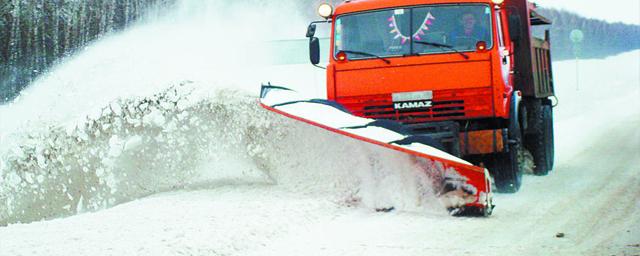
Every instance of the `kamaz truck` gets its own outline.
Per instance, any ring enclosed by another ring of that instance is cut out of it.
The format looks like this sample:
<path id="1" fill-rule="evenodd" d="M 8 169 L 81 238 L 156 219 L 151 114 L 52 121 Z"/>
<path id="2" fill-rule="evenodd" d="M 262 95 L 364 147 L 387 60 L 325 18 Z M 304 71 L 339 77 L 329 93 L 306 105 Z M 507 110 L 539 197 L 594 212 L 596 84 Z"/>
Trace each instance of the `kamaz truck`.
<path id="1" fill-rule="evenodd" d="M 326 67 L 327 95 L 329 101 L 336 102 L 356 116 L 378 120 L 391 120 L 399 123 L 412 134 L 427 136 L 433 139 L 433 146 L 488 170 L 493 178 L 498 192 L 512 193 L 519 190 L 527 161 L 536 175 L 546 175 L 554 166 L 554 148 L 552 107 L 556 102 L 551 64 L 549 31 L 545 32 L 543 38 L 534 37 L 533 26 L 551 25 L 550 21 L 539 14 L 534 4 L 524 0 L 348 0 L 334 7 L 324 3 L 317 9 L 323 20 L 312 22 L 308 27 L 307 36 L 310 40 L 310 61 L 318 67 L 320 60 L 319 40 L 315 35 L 317 24 L 324 23 L 330 26 L 330 56 Z"/>

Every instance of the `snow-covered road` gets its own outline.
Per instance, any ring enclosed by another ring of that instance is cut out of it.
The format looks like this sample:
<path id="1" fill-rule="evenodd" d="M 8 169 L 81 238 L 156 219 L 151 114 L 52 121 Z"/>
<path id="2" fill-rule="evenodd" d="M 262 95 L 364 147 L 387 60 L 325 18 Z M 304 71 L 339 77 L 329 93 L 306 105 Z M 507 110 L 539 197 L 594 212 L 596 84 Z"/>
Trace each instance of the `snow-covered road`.
<path id="1" fill-rule="evenodd" d="M 302 193 L 298 190 L 257 180 L 225 179 L 208 182 L 188 190 L 179 190 L 154 195 L 100 211 L 59 219 L 0 227 L 0 255 L 443 255 L 640 255 L 640 150 L 640 73 L 640 50 L 602 60 L 581 61 L 581 88 L 575 88 L 574 62 L 570 61 L 555 63 L 556 86 L 560 104 L 555 110 L 557 150 L 556 169 L 547 177 L 526 176 L 521 192 L 511 195 L 497 194 L 495 214 L 488 218 L 456 218 L 437 211 L 399 211 L 388 213 L 378 213 L 367 207 L 352 207 L 336 202 L 334 197 L 315 193 Z M 555 237 L 562 232 L 565 237 Z"/>

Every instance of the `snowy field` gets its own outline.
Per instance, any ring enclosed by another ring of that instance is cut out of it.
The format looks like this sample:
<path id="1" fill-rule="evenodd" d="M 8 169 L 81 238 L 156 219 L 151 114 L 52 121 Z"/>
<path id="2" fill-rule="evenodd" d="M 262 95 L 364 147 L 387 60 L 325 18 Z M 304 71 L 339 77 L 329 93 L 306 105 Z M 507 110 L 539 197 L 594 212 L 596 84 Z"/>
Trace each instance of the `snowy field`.
<path id="1" fill-rule="evenodd" d="M 554 109 L 556 138 L 556 167 L 548 177 L 525 176 L 522 191 L 512 195 L 496 194 L 494 214 L 488 218 L 457 218 L 448 216 L 442 207 L 409 186 L 415 175 L 401 172 L 370 172 L 366 167 L 380 154 L 351 140 L 280 117 L 258 108 L 256 99 L 261 81 L 293 87 L 308 96 L 323 96 L 323 71 L 306 65 L 270 66 L 270 55 L 248 37 L 264 36 L 265 40 L 289 35 L 242 34 L 240 29 L 255 26 L 253 21 L 235 22 L 232 30 L 211 25 L 220 20 L 195 5 L 184 4 L 173 19 L 143 25 L 97 43 L 35 83 L 13 104 L 0 106 L 0 255 L 13 255 L 515 255 L 640 255 L 640 138 L 640 50 L 601 60 L 581 60 L 576 84 L 576 61 L 554 62 L 554 75 L 559 105 Z M 278 15 L 258 9 L 250 14 L 278 24 Z M 393 205 L 399 210 L 380 214 L 373 209 Z M 220 42 L 215 35 L 238 39 Z"/>

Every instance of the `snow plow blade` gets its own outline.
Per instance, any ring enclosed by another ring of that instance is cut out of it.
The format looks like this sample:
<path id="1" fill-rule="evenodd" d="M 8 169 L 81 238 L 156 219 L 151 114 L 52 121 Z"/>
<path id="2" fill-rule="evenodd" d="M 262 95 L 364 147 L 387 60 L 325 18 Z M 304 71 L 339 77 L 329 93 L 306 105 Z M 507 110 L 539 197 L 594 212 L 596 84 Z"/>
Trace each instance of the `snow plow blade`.
<path id="1" fill-rule="evenodd" d="M 404 131 L 401 124 L 387 120 L 376 120 L 354 116 L 339 104 L 335 102 L 321 99 L 301 99 L 296 92 L 284 87 L 270 85 L 262 85 L 259 103 L 263 108 L 276 113 L 353 139 L 362 141 L 407 154 L 411 165 L 427 175 L 433 183 L 433 189 L 437 197 L 453 216 L 489 216 L 493 210 L 491 181 L 488 170 L 471 164 L 436 148 L 436 142 L 428 136 L 420 135 L 412 135 Z"/>

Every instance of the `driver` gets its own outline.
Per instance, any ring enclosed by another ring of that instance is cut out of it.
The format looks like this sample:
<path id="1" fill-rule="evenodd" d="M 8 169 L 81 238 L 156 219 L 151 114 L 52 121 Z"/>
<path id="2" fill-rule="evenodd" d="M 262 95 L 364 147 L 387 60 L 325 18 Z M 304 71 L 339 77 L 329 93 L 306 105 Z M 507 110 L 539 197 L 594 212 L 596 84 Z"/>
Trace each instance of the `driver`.
<path id="1" fill-rule="evenodd" d="M 450 35 L 452 42 L 456 45 L 471 43 L 474 45 L 478 41 L 486 41 L 488 37 L 488 33 L 486 31 L 483 27 L 479 25 L 474 14 L 470 13 L 464 13 L 460 19 L 460 27 L 454 30 Z"/>

